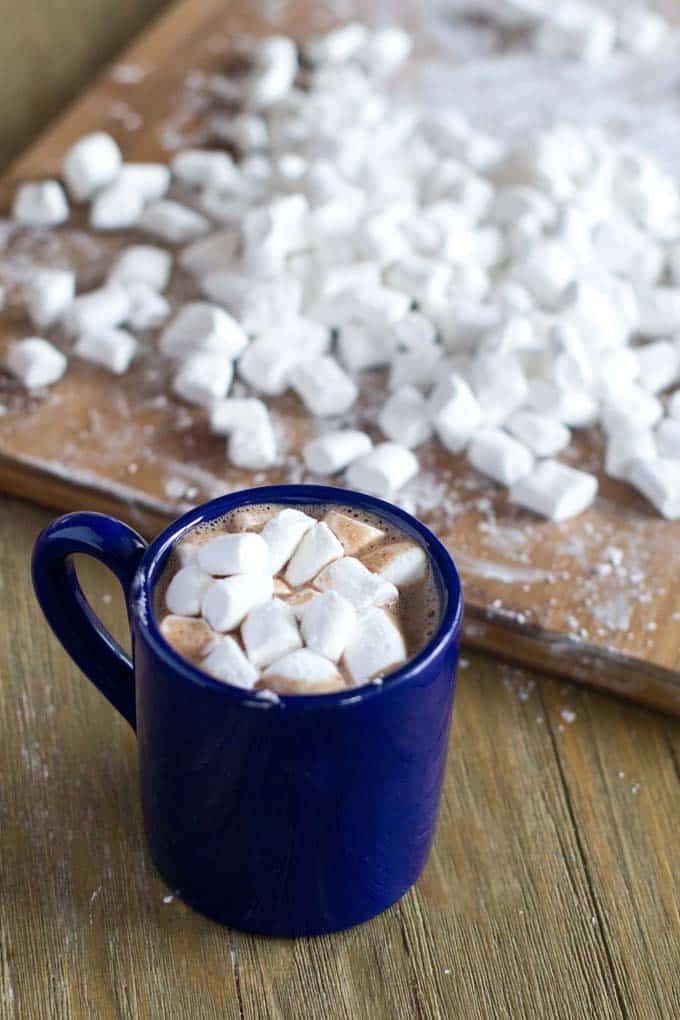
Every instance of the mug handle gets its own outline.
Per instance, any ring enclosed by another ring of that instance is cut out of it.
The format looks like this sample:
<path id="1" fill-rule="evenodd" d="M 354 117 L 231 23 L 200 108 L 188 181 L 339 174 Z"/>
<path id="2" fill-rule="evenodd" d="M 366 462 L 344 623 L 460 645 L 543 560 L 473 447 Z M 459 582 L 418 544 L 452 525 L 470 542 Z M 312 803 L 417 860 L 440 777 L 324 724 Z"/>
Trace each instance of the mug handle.
<path id="1" fill-rule="evenodd" d="M 87 554 L 105 564 L 117 576 L 127 600 L 131 584 L 147 545 L 142 537 L 122 522 L 102 514 L 92 512 L 79 512 L 65 515 L 49 525 L 36 540 L 32 560 L 32 579 L 38 601 L 49 624 L 64 648 L 84 673 L 134 728 L 136 723 L 134 673 L 132 661 L 100 621 L 88 602 L 79 584 L 72 558 L 75 553 Z"/>

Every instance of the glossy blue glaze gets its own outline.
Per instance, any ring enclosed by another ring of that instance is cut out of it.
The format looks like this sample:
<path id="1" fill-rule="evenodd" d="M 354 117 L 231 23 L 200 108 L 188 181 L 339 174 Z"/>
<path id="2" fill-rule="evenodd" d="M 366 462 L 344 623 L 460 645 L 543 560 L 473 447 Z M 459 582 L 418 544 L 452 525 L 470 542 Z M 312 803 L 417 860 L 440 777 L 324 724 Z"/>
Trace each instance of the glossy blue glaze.
<path id="1" fill-rule="evenodd" d="M 35 591 L 51 627 L 81 668 L 137 730 L 145 830 L 153 859 L 167 883 L 198 910 L 234 928 L 279 936 L 313 935 L 335 931 L 362 922 L 395 902 L 413 884 L 424 866 L 434 833 L 442 785 L 455 684 L 462 605 L 461 583 L 449 554 L 431 532 L 403 510 L 362 494 L 320 486 L 273 486 L 231 494 L 197 508 L 176 521 L 146 549 L 142 539 L 123 524 L 98 514 L 70 514 L 49 526 L 37 541 L 33 561 Z M 196 524 L 216 518 L 240 506 L 259 503 L 304 504 L 342 504 L 377 513 L 423 544 L 431 556 L 443 600 L 442 622 L 434 638 L 418 656 L 379 685 L 328 695 L 282 697 L 278 705 L 217 681 L 188 664 L 163 639 L 152 615 L 152 592 L 174 543 Z M 75 552 L 91 553 L 114 569 L 126 594 L 133 639 L 134 667 L 97 621 L 84 599 L 68 557 Z"/>

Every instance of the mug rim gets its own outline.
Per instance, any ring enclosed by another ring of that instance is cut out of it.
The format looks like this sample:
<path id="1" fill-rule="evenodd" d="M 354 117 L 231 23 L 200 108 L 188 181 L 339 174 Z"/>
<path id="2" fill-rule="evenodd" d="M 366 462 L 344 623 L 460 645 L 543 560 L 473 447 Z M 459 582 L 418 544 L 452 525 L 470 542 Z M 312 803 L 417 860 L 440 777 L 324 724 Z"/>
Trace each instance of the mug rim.
<path id="1" fill-rule="evenodd" d="M 218 691 L 224 696 L 235 698 L 252 708 L 284 707 L 288 709 L 333 708 L 356 704 L 381 695 L 392 688 L 415 680 L 460 632 L 463 615 L 463 594 L 459 573 L 453 558 L 439 538 L 425 525 L 402 508 L 371 495 L 354 490 L 321 485 L 283 484 L 243 489 L 228 493 L 194 507 L 167 526 L 148 546 L 143 555 L 131 586 L 130 614 L 157 656 L 176 673 L 198 686 Z M 381 684 L 370 683 L 343 691 L 318 694 L 277 694 L 276 699 L 218 680 L 191 663 L 171 647 L 162 634 L 153 609 L 153 593 L 160 576 L 159 562 L 185 533 L 200 524 L 214 519 L 241 507 L 261 503 L 275 503 L 287 506 L 322 503 L 361 508 L 396 525 L 400 530 L 415 531 L 439 574 L 446 602 L 437 630 L 423 648 L 402 666 L 386 675 Z"/>

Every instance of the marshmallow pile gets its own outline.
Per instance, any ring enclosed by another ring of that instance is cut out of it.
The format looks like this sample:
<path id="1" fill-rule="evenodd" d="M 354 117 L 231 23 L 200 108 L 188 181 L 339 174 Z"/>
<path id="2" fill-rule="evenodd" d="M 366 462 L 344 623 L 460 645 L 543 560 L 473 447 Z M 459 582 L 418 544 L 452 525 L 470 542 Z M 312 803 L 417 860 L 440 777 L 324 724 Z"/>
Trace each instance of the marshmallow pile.
<path id="1" fill-rule="evenodd" d="M 125 164 L 114 140 L 98 132 L 76 142 L 64 159 L 63 179 L 74 202 L 88 201 L 94 229 L 134 229 L 146 236 L 124 250 L 101 288 L 76 296 L 74 275 L 45 269 L 31 288 L 28 311 L 37 332 L 63 325 L 75 339 L 73 354 L 115 373 L 125 373 L 139 349 L 136 333 L 149 330 L 156 356 L 171 360 L 175 397 L 205 409 L 212 433 L 226 437 L 228 460 L 240 469 L 263 470 L 281 463 L 284 455 L 272 419 L 272 402 L 289 390 L 318 425 L 318 434 L 301 451 L 307 471 L 392 500 L 419 471 L 418 448 L 433 440 L 451 454 L 465 454 L 475 469 L 508 489 L 510 502 L 560 522 L 585 510 L 596 498 L 597 478 L 557 460 L 567 450 L 574 431 L 601 425 L 606 438 L 605 473 L 636 487 L 666 518 L 680 517 L 680 192 L 676 183 L 655 161 L 595 128 L 559 123 L 509 145 L 473 128 L 455 109 L 404 101 L 389 81 L 411 51 L 411 39 L 402 29 L 350 23 L 299 46 L 286 36 L 254 41 L 236 69 L 208 77 L 206 87 L 216 105 L 208 126 L 222 148 L 180 151 L 169 168 L 154 164 Z M 42 335 L 12 345 L 6 367 L 28 387 L 49 385 L 62 375 L 67 361 Z M 14 218 L 29 226 L 56 226 L 69 216 L 64 191 L 57 181 L 22 185 L 15 200 Z M 175 259 L 195 299 L 173 309 L 164 295 Z M 382 371 L 389 396 L 374 414 L 357 401 L 372 392 Z M 495 7 L 530 9 L 529 0 L 509 0 Z"/>
<path id="2" fill-rule="evenodd" d="M 321 521 L 291 507 L 272 514 L 260 532 L 206 533 L 203 541 L 185 540 L 177 546 L 182 565 L 165 590 L 168 615 L 161 621 L 161 632 L 176 651 L 197 659 L 201 668 L 218 679 L 246 689 L 264 688 L 279 694 L 324 693 L 377 681 L 407 659 L 407 649 L 398 618 L 399 589 L 425 580 L 429 568 L 424 550 L 412 541 L 386 542 L 385 531 L 331 508 Z"/>

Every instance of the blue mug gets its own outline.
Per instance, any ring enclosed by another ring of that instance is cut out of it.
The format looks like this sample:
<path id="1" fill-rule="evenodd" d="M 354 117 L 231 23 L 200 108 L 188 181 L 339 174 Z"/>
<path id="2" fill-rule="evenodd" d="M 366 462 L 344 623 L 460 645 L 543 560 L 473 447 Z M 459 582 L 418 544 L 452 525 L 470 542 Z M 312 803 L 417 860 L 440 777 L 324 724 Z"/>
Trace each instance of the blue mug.
<path id="1" fill-rule="evenodd" d="M 241 930 L 276 936 L 308 936 L 337 931 L 367 920 L 397 901 L 419 877 L 427 858 L 436 825 L 447 752 L 463 606 L 460 580 L 448 551 L 424 525 L 399 508 L 366 495 L 330 487 L 294 485 L 257 488 L 226 495 L 190 511 L 168 527 L 149 545 L 124 523 L 97 513 L 71 513 L 55 521 L 38 537 L 33 556 L 33 582 L 40 605 L 52 629 L 74 661 L 137 731 L 144 825 L 151 856 L 166 883 L 194 908 L 222 923 Z M 423 545 L 430 557 L 442 601 L 441 625 L 424 650 L 378 685 L 324 695 L 282 696 L 277 704 L 209 677 L 181 657 L 163 639 L 153 613 L 153 593 L 173 545 L 195 526 L 243 506 L 266 503 L 289 505 L 335 504 L 375 513 Z M 78 583 L 72 561 L 74 553 L 86 553 L 106 564 L 120 580 L 127 602 L 134 662 L 120 648 L 90 608 Z"/>

